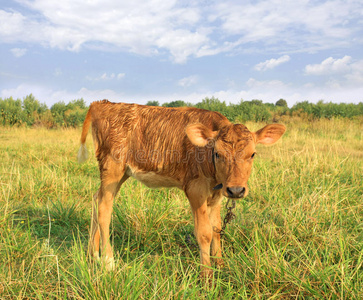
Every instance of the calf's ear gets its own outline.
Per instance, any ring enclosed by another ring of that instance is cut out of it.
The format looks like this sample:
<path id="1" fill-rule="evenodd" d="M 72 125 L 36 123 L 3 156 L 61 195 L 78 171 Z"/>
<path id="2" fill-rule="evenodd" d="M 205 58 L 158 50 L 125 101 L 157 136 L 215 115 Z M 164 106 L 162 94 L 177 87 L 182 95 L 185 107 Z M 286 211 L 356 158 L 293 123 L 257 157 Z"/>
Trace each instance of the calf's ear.
<path id="1" fill-rule="evenodd" d="M 269 124 L 254 133 L 256 143 L 267 144 L 272 144 L 276 142 L 285 132 L 286 131 L 286 127 L 284 125 L 280 124 Z"/>
<path id="2" fill-rule="evenodd" d="M 206 146 L 209 142 L 215 138 L 218 132 L 217 131 L 213 131 L 208 128 L 205 125 L 198 123 L 194 124 L 191 124 L 186 127 L 186 133 L 189 139 L 195 146 L 202 147 Z"/>

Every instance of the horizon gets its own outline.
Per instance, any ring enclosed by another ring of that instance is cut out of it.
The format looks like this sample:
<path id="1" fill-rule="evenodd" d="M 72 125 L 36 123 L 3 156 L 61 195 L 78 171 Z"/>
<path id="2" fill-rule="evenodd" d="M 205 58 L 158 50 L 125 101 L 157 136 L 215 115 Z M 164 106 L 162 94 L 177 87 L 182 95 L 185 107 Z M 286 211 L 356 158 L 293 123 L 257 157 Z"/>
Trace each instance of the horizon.
<path id="1" fill-rule="evenodd" d="M 306 100 L 298 101 L 291 105 L 285 99 L 281 98 L 274 102 L 268 102 L 261 99 L 241 99 L 236 102 L 228 102 L 213 96 L 211 97 L 206 97 L 194 103 L 185 101 L 181 99 L 161 103 L 157 99 L 145 101 L 140 103 L 133 102 L 111 101 L 109 102 L 119 103 L 123 103 L 143 105 L 156 106 L 161 106 L 169 107 L 167 104 L 169 104 L 180 101 L 184 102 L 185 106 L 195 106 L 202 103 L 203 101 L 208 99 L 213 100 L 213 99 L 217 100 L 221 103 L 225 103 L 226 106 L 235 105 L 239 105 L 244 102 L 246 103 L 254 101 L 262 101 L 263 105 L 267 104 L 277 106 L 284 106 L 276 104 L 280 100 L 285 100 L 287 105 L 286 108 L 290 109 L 299 104 L 307 102 L 307 103 L 316 105 L 319 103 L 328 104 L 330 103 L 339 105 L 340 104 L 347 104 L 358 105 L 363 104 L 363 101 L 355 103 L 349 102 L 340 102 L 324 101 L 323 99 L 313 102 Z M 71 99 L 68 101 L 60 100 L 53 103 L 49 105 L 45 102 L 41 102 L 36 96 L 31 93 L 21 98 L 19 97 L 16 98 L 11 96 L 7 97 L 0 97 L 0 101 L 12 98 L 14 101 L 19 100 L 23 102 L 26 98 L 31 97 L 41 105 L 44 105 L 50 110 L 54 104 L 58 104 L 63 103 L 66 105 L 70 104 L 73 102 L 81 100 L 88 106 L 93 102 L 105 100 L 110 101 L 107 99 L 100 99 L 92 101 L 88 103 L 85 99 L 81 98 L 75 99 Z M 152 102 L 157 103 L 157 105 L 151 104 Z M 180 107 L 179 105 L 175 107 Z M 175 106 L 170 106 L 171 107 Z"/>

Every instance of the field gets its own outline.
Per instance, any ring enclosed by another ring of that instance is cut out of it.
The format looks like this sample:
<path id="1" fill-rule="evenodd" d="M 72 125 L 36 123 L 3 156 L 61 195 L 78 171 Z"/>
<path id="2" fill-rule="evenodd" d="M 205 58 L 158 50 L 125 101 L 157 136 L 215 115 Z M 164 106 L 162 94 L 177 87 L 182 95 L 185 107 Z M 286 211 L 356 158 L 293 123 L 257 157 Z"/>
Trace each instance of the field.
<path id="1" fill-rule="evenodd" d="M 99 172 L 93 153 L 85 164 L 79 165 L 76 161 L 81 129 L 0 128 L 0 299 L 265 299 L 363 299 L 363 120 L 336 119 L 302 123 L 287 122 L 287 131 L 282 140 L 270 147 L 258 146 L 254 167 L 249 183 L 250 193 L 246 199 L 238 201 L 235 211 L 236 219 L 228 226 L 223 240 L 225 267 L 215 270 L 212 283 L 206 286 L 199 276 L 199 253 L 193 233 L 192 218 L 187 200 L 181 191 L 174 189 L 149 189 L 131 179 L 124 184 L 115 201 L 112 223 L 112 242 L 117 260 L 116 270 L 108 272 L 99 264 L 89 259 L 87 249 L 91 210 L 91 200 L 99 185 Z M 250 130 L 256 130 L 264 124 L 247 123 Z M 94 149 L 89 138 L 88 149 Z"/>

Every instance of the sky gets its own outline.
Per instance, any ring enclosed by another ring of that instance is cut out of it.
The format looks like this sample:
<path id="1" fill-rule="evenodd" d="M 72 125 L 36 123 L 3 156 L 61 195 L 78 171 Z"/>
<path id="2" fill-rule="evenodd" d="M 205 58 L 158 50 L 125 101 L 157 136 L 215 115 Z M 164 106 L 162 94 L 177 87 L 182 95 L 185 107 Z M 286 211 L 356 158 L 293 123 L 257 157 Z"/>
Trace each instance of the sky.
<path id="1" fill-rule="evenodd" d="M 260 99 L 266 102 L 274 103 L 281 98 L 285 99 L 289 106 L 302 101 L 316 102 L 320 100 L 336 102 L 358 103 L 363 101 L 363 0 L 357 0 L 292 0 L 257 0 L 253 1 L 237 0 L 216 1 L 212 0 L 136 0 L 130 1 L 118 0 L 0 0 L 0 97 L 23 98 L 31 93 L 41 102 L 49 106 L 60 101 L 67 102 L 82 98 L 88 103 L 96 100 L 107 99 L 116 102 L 130 102 L 142 104 L 154 99 L 162 103 L 180 100 L 196 103 L 207 97 L 216 97 L 227 103 L 238 103 L 242 100 Z"/>

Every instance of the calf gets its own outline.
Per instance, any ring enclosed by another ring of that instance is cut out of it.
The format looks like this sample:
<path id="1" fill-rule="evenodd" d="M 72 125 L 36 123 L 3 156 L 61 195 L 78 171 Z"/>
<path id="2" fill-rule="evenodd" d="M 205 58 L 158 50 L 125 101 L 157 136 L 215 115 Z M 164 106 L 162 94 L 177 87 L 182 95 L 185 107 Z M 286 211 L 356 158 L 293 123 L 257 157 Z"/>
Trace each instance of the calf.
<path id="1" fill-rule="evenodd" d="M 95 152 L 99 165 L 101 185 L 94 197 L 93 216 L 90 239 L 90 249 L 93 256 L 99 257 L 101 239 L 102 255 L 109 269 L 113 267 L 113 253 L 109 240 L 109 228 L 114 198 L 121 186 L 131 176 L 150 187 L 176 187 L 184 191 L 189 201 L 194 219 L 195 235 L 199 245 L 201 262 L 205 276 L 211 275 L 210 256 L 221 258 L 220 230 L 221 226 L 220 208 L 223 196 L 230 198 L 241 198 L 248 195 L 247 181 L 250 175 L 255 152 L 256 143 L 271 144 L 277 141 L 285 131 L 285 126 L 278 124 L 267 125 L 256 132 L 250 132 L 243 124 L 233 124 L 220 113 L 190 107 L 176 108 L 152 107 L 134 104 L 114 103 L 104 100 L 91 104 L 84 122 L 78 159 L 82 162 L 87 159 L 86 138 L 91 122 Z"/>

